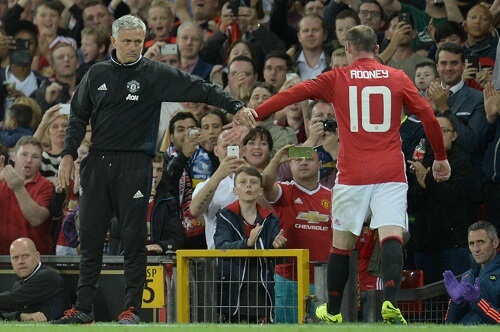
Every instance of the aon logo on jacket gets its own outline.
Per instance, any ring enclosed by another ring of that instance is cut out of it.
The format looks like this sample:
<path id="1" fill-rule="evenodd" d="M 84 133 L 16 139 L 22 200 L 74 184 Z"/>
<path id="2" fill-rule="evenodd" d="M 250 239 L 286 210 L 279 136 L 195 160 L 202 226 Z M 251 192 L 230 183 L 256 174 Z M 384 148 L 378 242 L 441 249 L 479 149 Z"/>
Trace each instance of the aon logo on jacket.
<path id="1" fill-rule="evenodd" d="M 127 95 L 126 100 L 138 101 L 139 100 L 139 96 L 138 95 L 128 94 L 128 97 Z"/>

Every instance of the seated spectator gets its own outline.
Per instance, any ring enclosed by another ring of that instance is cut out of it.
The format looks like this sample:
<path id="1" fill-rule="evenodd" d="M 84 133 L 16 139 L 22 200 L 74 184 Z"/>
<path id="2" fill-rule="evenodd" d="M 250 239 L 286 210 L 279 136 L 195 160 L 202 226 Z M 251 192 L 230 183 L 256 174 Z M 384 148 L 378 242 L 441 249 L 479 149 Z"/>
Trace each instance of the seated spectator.
<path id="1" fill-rule="evenodd" d="M 12 158 L 15 166 L 7 165 L 4 157 L 0 156 L 0 211 L 3 211 L 0 215 L 0 255 L 7 255 L 9 251 L 9 243 L 20 237 L 29 237 L 34 241 L 41 254 L 52 254 L 52 241 L 50 237 L 49 207 L 54 189 L 54 185 L 40 174 L 39 170 L 42 160 L 42 147 L 40 141 L 30 136 L 23 136 L 16 144 Z"/>
<path id="2" fill-rule="evenodd" d="M 15 61 L 10 61 L 9 65 L 4 70 L 0 70 L 0 82 L 9 81 L 15 83 L 15 88 L 11 91 L 7 91 L 5 85 L 0 86 L 0 121 L 4 120 L 5 110 L 11 105 L 13 100 L 22 96 L 30 96 L 42 83 L 46 78 L 36 71 L 30 70 L 38 47 L 38 34 L 36 26 L 32 22 L 20 20 L 7 27 L 7 35 L 14 39 L 20 39 L 29 40 L 29 58 L 16 57 Z M 16 51 L 13 49 L 6 49 L 3 51 L 10 53 Z M 9 56 L 6 55 L 8 61 Z"/>
<path id="3" fill-rule="evenodd" d="M 291 144 L 297 144 L 297 138 L 292 127 L 275 126 L 274 115 L 270 115 L 267 119 L 260 120 L 257 124 L 270 132 L 273 142 L 273 147 L 271 151 L 271 156 L 275 154 L 280 149 L 286 145 Z M 267 83 L 257 82 L 252 87 L 250 91 L 250 97 L 247 104 L 248 107 L 255 109 L 259 106 L 266 100 L 276 93 L 273 87 Z"/>
<path id="4" fill-rule="evenodd" d="M 180 56 L 180 69 L 190 74 L 198 76 L 207 81 L 209 81 L 213 65 L 210 64 L 204 61 L 200 58 L 200 52 L 204 45 L 203 34 L 203 29 L 198 25 L 192 22 L 185 22 L 179 26 L 177 37 L 177 43 Z"/>
<path id="5" fill-rule="evenodd" d="M 420 95 L 425 97 L 427 88 L 429 87 L 431 83 L 435 81 L 438 76 L 437 69 L 435 64 L 431 62 L 422 62 L 415 65 L 415 78 L 414 82 L 419 91 Z"/>
<path id="6" fill-rule="evenodd" d="M 175 38 L 171 35 L 171 31 L 174 19 L 170 2 L 165 0 L 155 0 L 150 3 L 148 10 L 147 21 L 148 27 L 150 30 L 150 35 L 149 40 L 145 42 L 144 47 L 146 50 L 150 47 L 155 43 L 159 41 L 166 43 L 175 43 Z"/>
<path id="7" fill-rule="evenodd" d="M 491 34 L 493 27 L 493 18 L 491 13 L 486 6 L 479 4 L 470 9 L 465 20 L 464 25 L 467 35 L 467 40 L 464 47 L 466 56 L 472 54 L 482 57 L 488 57 L 495 61 L 496 55 L 496 50 L 498 42 L 498 37 L 493 37 Z"/>
<path id="8" fill-rule="evenodd" d="M 472 168 L 470 162 L 459 155 L 454 143 L 459 134 L 457 125 L 449 114 L 439 114 L 438 118 L 442 131 L 449 162 L 454 171 L 448 180 L 444 182 L 437 182 L 429 171 L 434 159 L 433 154 L 427 151 L 422 163 L 418 161 L 407 161 L 416 168 L 415 175 L 419 185 L 409 197 L 415 201 L 414 214 L 415 218 L 414 231 L 415 260 L 416 268 L 423 270 L 426 285 L 441 280 L 442 273 L 446 270 L 450 270 L 457 275 L 466 271 L 469 265 L 467 247 L 467 229 L 474 221 L 468 216 L 470 188 L 472 181 Z"/>
<path id="9" fill-rule="evenodd" d="M 466 68 L 463 73 L 462 77 L 468 86 L 480 91 L 482 91 L 487 83 L 491 83 L 495 64 L 495 61 L 488 57 L 482 57 L 478 59 L 479 68 L 474 68 L 474 63 L 465 62 Z"/>
<path id="10" fill-rule="evenodd" d="M 500 255 L 498 254 L 499 240 L 496 229 L 491 223 L 483 221 L 478 221 L 469 227 L 468 232 L 468 246 L 474 260 L 472 268 L 463 276 L 461 283 L 458 282 L 453 272 L 449 271 L 443 273 L 446 289 L 451 299 L 445 319 L 446 323 L 464 324 L 466 325 L 489 324 L 497 325 L 500 324 L 500 295 L 497 280 L 500 270 Z"/>
<path id="11" fill-rule="evenodd" d="M 236 56 L 229 65 L 228 84 L 225 90 L 231 94 L 234 97 L 241 100 L 247 100 L 249 96 L 249 92 L 251 87 L 257 80 L 257 73 L 256 68 L 254 62 L 250 58 L 243 56 Z"/>
<path id="12" fill-rule="evenodd" d="M 330 65 L 331 68 L 341 67 L 345 67 L 349 65 L 347 58 L 347 56 L 344 48 L 339 48 L 332 53 Z"/>
<path id="13" fill-rule="evenodd" d="M 280 227 L 280 221 L 271 211 L 263 208 L 256 202 L 263 193 L 262 184 L 262 176 L 255 168 L 245 167 L 235 173 L 233 193 L 238 196 L 238 200 L 217 212 L 217 224 L 214 239 L 216 249 L 264 249 L 281 248 L 285 246 L 286 240 Z M 220 321 L 237 322 L 245 321 L 251 323 L 273 322 L 275 301 L 274 290 L 274 278 L 275 260 L 271 258 L 260 258 L 256 259 L 242 258 L 218 260 L 217 267 L 218 280 L 220 280 L 221 293 L 219 306 L 223 317 Z"/>
<path id="14" fill-rule="evenodd" d="M 40 262 L 40 252 L 38 252 L 33 241 L 28 238 L 18 238 L 11 243 L 9 252 L 11 260 L 12 267 L 19 280 L 15 282 L 10 291 L 0 293 L 0 319 L 9 320 L 44 322 L 51 321 L 60 318 L 65 310 L 70 308 L 70 301 L 64 289 L 64 282 L 58 271 Z"/>
<path id="15" fill-rule="evenodd" d="M 215 249 L 214 240 L 214 236 L 216 228 L 216 212 L 220 209 L 236 201 L 237 197 L 233 191 L 234 186 L 233 173 L 244 165 L 245 161 L 241 158 L 237 158 L 234 156 L 227 156 L 227 147 L 230 145 L 238 145 L 234 143 L 231 144 L 223 137 L 227 130 L 220 133 L 214 151 L 219 160 L 220 165 L 211 177 L 206 181 L 199 184 L 195 189 L 192 196 L 192 200 L 189 207 L 191 215 L 198 220 L 203 220 L 205 227 L 205 238 L 207 249 Z"/>
<path id="16" fill-rule="evenodd" d="M 60 43 L 53 47 L 51 53 L 51 58 L 53 62 L 53 68 L 55 75 L 55 79 L 50 79 L 43 82 L 38 89 L 34 91 L 30 97 L 34 98 L 41 107 L 44 114 L 50 107 L 60 103 L 68 103 L 76 89 L 78 84 L 77 77 L 77 70 L 79 67 L 76 51 L 71 45 L 64 43 Z"/>
<path id="17" fill-rule="evenodd" d="M 80 50 L 83 56 L 83 64 L 81 64 L 77 71 L 77 81 L 80 81 L 88 70 L 94 64 L 105 60 L 107 56 L 107 51 L 110 44 L 110 36 L 105 28 L 99 26 L 85 27 L 81 33 L 81 46 Z"/>
<path id="18" fill-rule="evenodd" d="M 283 236 L 287 238 L 287 249 L 309 249 L 311 261 L 324 261 L 328 259 L 329 252 L 323 249 L 331 246 L 332 223 L 330 218 L 331 190 L 319 184 L 318 179 L 318 173 L 320 169 L 318 154 L 314 152 L 312 158 L 290 159 L 288 150 L 292 146 L 288 145 L 280 149 L 263 172 L 263 185 L 265 198 L 270 202 L 281 222 L 281 226 L 284 232 Z M 297 323 L 297 276 L 296 263 L 289 259 L 283 264 L 277 265 L 275 278 L 276 286 L 276 323 Z M 292 182 L 276 182 L 277 176 L 280 165 L 289 161 L 293 178 Z M 314 271 L 310 270 L 309 280 L 310 294 L 314 294 Z"/>
<path id="19" fill-rule="evenodd" d="M 8 110 L 6 114 L 5 129 L 2 129 L 1 122 L 0 123 L 0 143 L 4 144 L 9 148 L 13 148 L 16 144 L 19 139 L 23 136 L 28 136 L 33 135 L 34 131 L 29 125 L 32 119 L 33 114 L 32 110 L 29 106 L 25 105 L 17 104 L 13 104 Z"/>
<path id="20" fill-rule="evenodd" d="M 273 87 L 276 91 L 280 89 L 286 80 L 286 75 L 292 71 L 293 64 L 291 57 L 283 51 L 272 51 L 267 54 L 265 60 L 264 66 L 263 77 L 265 82 Z"/>
<path id="21" fill-rule="evenodd" d="M 42 155 L 42 164 L 40 169 L 41 175 L 55 183 L 55 178 L 58 172 L 59 165 L 61 161 L 61 154 L 64 146 L 64 142 L 66 133 L 66 129 L 68 125 L 68 117 L 59 113 L 62 104 L 57 104 L 49 109 L 44 115 L 41 122 L 34 135 L 38 139 L 45 144 Z"/>
<path id="22" fill-rule="evenodd" d="M 152 162 L 153 173 L 153 179 L 151 195 L 149 201 L 148 217 L 146 221 L 147 225 L 147 239 L 146 250 L 153 254 L 162 254 L 166 252 L 183 248 L 186 240 L 186 233 L 181 221 L 178 199 L 172 193 L 172 189 L 167 182 L 161 182 L 164 168 L 164 162 L 162 154 L 157 154 Z M 109 244 L 110 248 L 109 255 L 123 255 L 123 249 L 121 243 L 121 231 L 120 224 L 117 218 L 112 219 L 110 229 L 110 239 Z"/>

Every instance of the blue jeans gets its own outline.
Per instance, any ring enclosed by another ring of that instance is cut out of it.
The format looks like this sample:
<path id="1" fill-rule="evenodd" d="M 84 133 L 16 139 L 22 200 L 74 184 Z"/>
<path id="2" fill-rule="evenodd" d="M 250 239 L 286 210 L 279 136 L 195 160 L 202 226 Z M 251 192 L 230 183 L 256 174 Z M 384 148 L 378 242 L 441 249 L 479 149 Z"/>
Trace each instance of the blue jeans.
<path id="1" fill-rule="evenodd" d="M 470 253 L 468 247 L 465 245 L 459 247 L 447 249 L 434 253 L 429 253 L 415 252 L 415 262 L 416 268 L 424 271 L 425 284 L 432 283 L 443 280 L 443 274 L 445 270 L 450 270 L 456 275 L 463 273 L 470 269 Z"/>
<path id="2" fill-rule="evenodd" d="M 275 290 L 276 316 L 275 323 L 283 323 L 296 324 L 298 321 L 298 301 L 297 303 L 298 291 L 297 282 L 287 279 L 276 274 L 274 275 L 275 281 Z M 314 294 L 314 284 L 310 284 L 310 294 Z M 311 309 L 309 314 L 313 315 L 315 308 L 313 304 L 311 304 Z"/>

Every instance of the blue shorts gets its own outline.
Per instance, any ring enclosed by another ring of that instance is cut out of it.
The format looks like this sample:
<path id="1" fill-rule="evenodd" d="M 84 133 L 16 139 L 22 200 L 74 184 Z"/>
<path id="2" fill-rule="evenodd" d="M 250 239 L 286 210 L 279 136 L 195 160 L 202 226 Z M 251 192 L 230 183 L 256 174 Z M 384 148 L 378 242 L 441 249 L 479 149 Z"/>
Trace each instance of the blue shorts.
<path id="1" fill-rule="evenodd" d="M 276 314 L 275 323 L 287 323 L 294 324 L 298 323 L 298 304 L 297 300 L 298 294 L 297 282 L 287 279 L 276 274 L 274 275 L 275 281 L 275 308 Z M 309 313 L 310 315 L 314 315 L 315 308 L 314 303 L 311 303 L 311 309 Z M 314 284 L 310 284 L 310 294 L 314 294 Z"/>

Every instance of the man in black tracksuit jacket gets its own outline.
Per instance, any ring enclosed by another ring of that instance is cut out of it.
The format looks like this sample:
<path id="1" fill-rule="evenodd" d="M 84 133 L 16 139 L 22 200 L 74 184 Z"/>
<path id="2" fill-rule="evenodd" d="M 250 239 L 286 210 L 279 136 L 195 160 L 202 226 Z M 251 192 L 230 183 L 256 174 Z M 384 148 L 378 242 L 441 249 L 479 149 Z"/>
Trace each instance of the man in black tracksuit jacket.
<path id="1" fill-rule="evenodd" d="M 103 245 L 113 213 L 120 221 L 122 241 L 124 252 L 125 296 L 124 311 L 117 320 L 123 324 L 136 324 L 140 322 L 138 315 L 141 306 L 146 264 L 146 217 L 152 181 L 152 160 L 154 156 L 162 102 L 198 102 L 222 108 L 233 114 L 238 113 L 235 117 L 240 124 L 253 124 L 253 110 L 244 108 L 244 104 L 215 86 L 165 64 L 149 60 L 141 57 L 146 27 L 142 21 L 127 14 L 114 22 L 111 41 L 115 49 L 110 60 L 95 64 L 82 79 L 71 103 L 71 113 L 58 178 L 61 185 L 66 186 L 69 181 L 78 148 L 85 134 L 85 127 L 90 122 L 92 129 L 92 143 L 88 157 L 81 164 L 80 217 L 81 262 L 76 305 L 56 324 L 87 324 L 93 322 L 92 311 L 97 281 L 101 270 Z"/>

